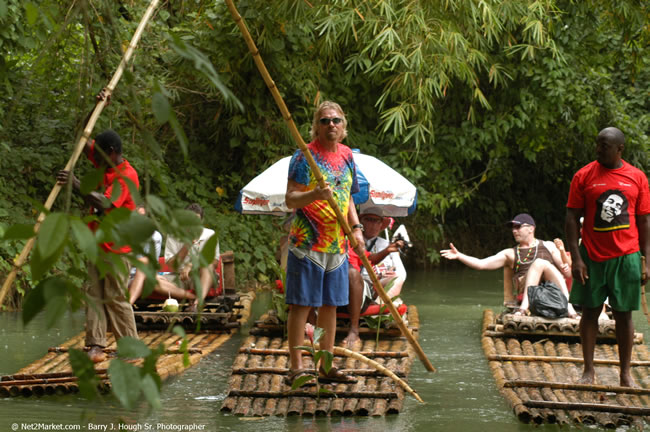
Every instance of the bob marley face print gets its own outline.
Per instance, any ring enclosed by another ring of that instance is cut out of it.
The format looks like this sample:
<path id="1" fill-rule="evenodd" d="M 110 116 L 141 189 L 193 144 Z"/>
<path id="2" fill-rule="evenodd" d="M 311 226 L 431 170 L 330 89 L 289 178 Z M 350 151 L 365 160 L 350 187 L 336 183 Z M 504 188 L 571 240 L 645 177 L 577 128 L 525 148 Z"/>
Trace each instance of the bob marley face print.
<path id="1" fill-rule="evenodd" d="M 629 228 L 629 222 L 628 203 L 626 198 L 619 190 L 608 190 L 599 196 L 597 203 L 597 209 L 595 214 L 594 227 L 594 231 L 611 231 Z"/>

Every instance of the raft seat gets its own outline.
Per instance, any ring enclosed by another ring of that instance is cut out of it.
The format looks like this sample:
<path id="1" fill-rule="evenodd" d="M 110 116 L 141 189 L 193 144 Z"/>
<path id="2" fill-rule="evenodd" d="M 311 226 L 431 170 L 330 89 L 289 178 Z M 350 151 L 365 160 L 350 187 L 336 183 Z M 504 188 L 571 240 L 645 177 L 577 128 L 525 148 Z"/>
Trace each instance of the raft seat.
<path id="1" fill-rule="evenodd" d="M 360 317 L 378 315 L 380 314 L 380 309 L 382 305 L 372 304 L 363 312 L 361 313 Z M 396 308 L 400 316 L 404 316 L 408 310 L 408 306 L 406 304 L 402 304 L 396 307 Z M 347 312 L 337 312 L 337 318 L 347 319 L 351 318 Z M 381 315 L 390 315 L 390 311 L 386 307 Z"/>

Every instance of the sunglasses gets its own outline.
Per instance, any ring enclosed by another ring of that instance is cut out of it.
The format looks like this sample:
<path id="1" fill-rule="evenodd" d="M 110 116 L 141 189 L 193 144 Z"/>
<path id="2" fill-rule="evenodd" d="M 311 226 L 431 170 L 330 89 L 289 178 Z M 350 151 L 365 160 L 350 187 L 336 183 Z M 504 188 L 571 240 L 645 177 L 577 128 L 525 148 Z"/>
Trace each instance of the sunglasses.
<path id="1" fill-rule="evenodd" d="M 522 228 L 531 226 L 533 225 L 527 224 L 512 224 L 511 227 L 513 229 L 518 230 Z"/>
<path id="2" fill-rule="evenodd" d="M 321 125 L 328 125 L 331 123 L 330 122 L 334 124 L 335 125 L 342 123 L 343 119 L 341 118 L 336 117 L 332 118 L 328 118 L 324 117 L 325 118 L 320 118 L 320 120 L 319 121 Z"/>

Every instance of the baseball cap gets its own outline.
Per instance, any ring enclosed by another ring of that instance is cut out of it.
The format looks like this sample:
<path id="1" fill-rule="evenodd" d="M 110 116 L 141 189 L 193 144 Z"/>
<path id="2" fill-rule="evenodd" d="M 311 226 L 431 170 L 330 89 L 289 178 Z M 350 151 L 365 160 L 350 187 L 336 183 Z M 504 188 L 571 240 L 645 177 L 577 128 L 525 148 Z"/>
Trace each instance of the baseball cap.
<path id="1" fill-rule="evenodd" d="M 516 215 L 511 221 L 510 221 L 505 224 L 509 227 L 512 227 L 514 225 L 521 225 L 526 224 L 530 225 L 535 226 L 535 222 L 533 218 L 529 214 L 525 213 L 524 213 Z"/>

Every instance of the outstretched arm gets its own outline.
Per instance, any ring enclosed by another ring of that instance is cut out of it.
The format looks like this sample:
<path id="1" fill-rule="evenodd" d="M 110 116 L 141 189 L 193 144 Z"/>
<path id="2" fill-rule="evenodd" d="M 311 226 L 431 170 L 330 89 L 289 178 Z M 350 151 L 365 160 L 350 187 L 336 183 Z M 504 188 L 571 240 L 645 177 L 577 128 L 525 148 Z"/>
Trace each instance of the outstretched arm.
<path id="1" fill-rule="evenodd" d="M 464 254 L 460 252 L 454 247 L 453 243 L 450 243 L 450 249 L 440 251 L 441 255 L 447 259 L 454 260 L 458 260 L 469 267 L 478 270 L 492 270 L 504 267 L 508 262 L 509 249 L 505 249 L 494 255 L 486 258 L 481 259 Z"/>

